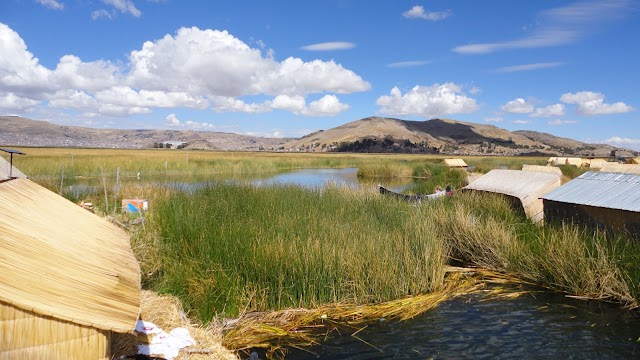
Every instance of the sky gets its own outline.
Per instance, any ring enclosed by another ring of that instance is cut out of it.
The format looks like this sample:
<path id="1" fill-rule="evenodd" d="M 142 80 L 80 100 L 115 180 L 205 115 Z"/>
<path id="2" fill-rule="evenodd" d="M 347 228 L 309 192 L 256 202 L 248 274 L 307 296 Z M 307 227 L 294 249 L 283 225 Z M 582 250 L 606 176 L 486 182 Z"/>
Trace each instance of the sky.
<path id="1" fill-rule="evenodd" d="M 534 130 L 581 141 L 607 143 L 640 151 L 640 0 L 564 1 L 463 0 L 453 1 L 350 0 L 0 0 L 0 115 L 16 115 L 59 124 L 102 128 L 207 130 L 271 137 L 299 137 L 321 129 L 328 129 L 371 116 L 423 121 L 438 117 L 491 125 L 510 130 Z"/>

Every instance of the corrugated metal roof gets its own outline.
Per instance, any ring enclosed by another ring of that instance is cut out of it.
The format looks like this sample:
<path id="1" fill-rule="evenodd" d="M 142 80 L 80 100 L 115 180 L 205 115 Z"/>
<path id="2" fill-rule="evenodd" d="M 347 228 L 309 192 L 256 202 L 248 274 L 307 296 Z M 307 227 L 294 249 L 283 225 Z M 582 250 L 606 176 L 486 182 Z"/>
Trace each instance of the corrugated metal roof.
<path id="1" fill-rule="evenodd" d="M 587 172 L 577 178 L 541 197 L 546 200 L 598 207 L 631 211 L 640 212 L 640 176 L 631 174 L 600 172 Z"/>
<path id="2" fill-rule="evenodd" d="M 465 187 L 463 189 L 470 189 L 500 193 L 516 197 L 523 200 L 533 195 L 540 196 L 540 189 L 544 189 L 551 184 L 555 184 L 560 185 L 561 175 L 543 172 L 512 170 L 494 169 Z"/>

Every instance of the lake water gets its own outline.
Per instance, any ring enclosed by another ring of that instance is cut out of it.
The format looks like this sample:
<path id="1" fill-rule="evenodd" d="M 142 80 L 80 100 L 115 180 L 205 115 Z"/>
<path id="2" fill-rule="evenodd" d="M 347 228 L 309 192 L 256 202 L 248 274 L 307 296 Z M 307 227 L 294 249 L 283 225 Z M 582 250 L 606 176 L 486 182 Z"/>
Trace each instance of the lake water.
<path id="1" fill-rule="evenodd" d="M 351 360 L 376 359 L 627 359 L 640 358 L 640 319 L 637 315 L 608 304 L 571 299 L 552 292 L 539 292 L 529 295 L 524 295 L 516 299 L 482 301 L 481 295 L 470 295 L 445 302 L 438 307 L 415 318 L 404 322 L 377 322 L 357 334 L 358 339 L 343 331 L 342 336 L 333 336 L 321 346 L 310 348 L 308 353 L 294 348 L 287 353 L 286 360 L 314 359 Z"/>

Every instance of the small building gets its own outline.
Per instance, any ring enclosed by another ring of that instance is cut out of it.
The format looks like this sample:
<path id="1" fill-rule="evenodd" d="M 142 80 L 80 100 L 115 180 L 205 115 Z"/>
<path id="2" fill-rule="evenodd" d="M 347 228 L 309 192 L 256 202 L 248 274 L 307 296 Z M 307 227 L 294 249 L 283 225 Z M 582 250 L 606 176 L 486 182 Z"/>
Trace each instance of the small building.
<path id="1" fill-rule="evenodd" d="M 607 163 L 607 160 L 603 159 L 583 159 L 582 167 L 584 167 L 592 169 L 601 169 L 603 165 Z"/>
<path id="2" fill-rule="evenodd" d="M 547 161 L 548 165 L 557 166 L 568 165 L 572 165 L 578 167 L 582 166 L 582 160 L 581 158 L 569 157 L 552 157 Z"/>
<path id="3" fill-rule="evenodd" d="M 523 164 L 522 170 L 524 171 L 528 171 L 541 172 L 550 173 L 560 175 L 562 175 L 562 172 L 560 168 L 553 166 L 547 166 L 533 165 Z"/>
<path id="4" fill-rule="evenodd" d="M 605 172 L 617 173 L 636 174 L 640 174 L 640 165 L 636 164 L 622 164 L 615 162 L 607 162 L 601 166 L 600 171 Z"/>
<path id="5" fill-rule="evenodd" d="M 633 174 L 610 173 L 600 172 L 587 172 L 549 193 L 541 197 L 544 205 L 544 216 L 546 221 L 563 222 L 569 222 L 581 224 L 591 229 L 599 229 L 617 232 L 624 232 L 636 239 L 640 239 L 640 176 Z"/>
<path id="6" fill-rule="evenodd" d="M 0 359 L 111 359 L 111 341 L 113 333 L 124 333 L 133 331 L 140 312 L 140 267 L 132 252 L 127 233 L 118 227 L 26 178 L 0 179 Z"/>
<path id="7" fill-rule="evenodd" d="M 444 164 L 450 168 L 454 168 L 467 170 L 468 166 L 464 161 L 463 159 L 444 159 Z"/>
<path id="8" fill-rule="evenodd" d="M 497 193 L 505 195 L 512 199 L 513 201 L 532 222 L 539 223 L 543 221 L 543 205 L 540 197 L 561 185 L 561 175 L 552 173 L 515 170 L 494 169 L 478 179 L 463 188 L 463 191 L 477 191 Z"/>

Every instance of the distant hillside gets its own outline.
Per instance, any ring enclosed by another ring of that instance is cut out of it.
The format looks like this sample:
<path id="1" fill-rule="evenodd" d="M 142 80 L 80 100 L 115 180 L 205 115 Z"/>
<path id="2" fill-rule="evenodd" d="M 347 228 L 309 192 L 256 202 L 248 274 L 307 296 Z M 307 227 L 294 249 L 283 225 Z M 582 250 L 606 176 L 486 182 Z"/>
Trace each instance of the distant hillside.
<path id="1" fill-rule="evenodd" d="M 264 138 L 228 133 L 185 130 L 154 130 L 144 129 L 134 130 L 112 129 L 100 129 L 72 126 L 66 126 L 58 125 L 47 122 L 12 116 L 0 116 L 0 145 L 5 146 L 82 147 L 109 148 L 151 148 L 154 143 L 167 142 L 187 142 L 187 148 L 198 149 L 247 150 L 274 150 L 292 139 L 280 138 Z"/>
<path id="2" fill-rule="evenodd" d="M 100 129 L 58 125 L 47 122 L 12 116 L 0 116 L 0 146 L 88 147 L 103 148 L 149 148 L 165 142 L 182 143 L 181 147 L 188 149 L 209 150 L 225 150 L 314 151 L 438 153 L 456 155 L 564 155 L 608 157 L 612 150 L 618 150 L 617 156 L 633 155 L 631 151 L 621 151 L 615 147 L 603 144 L 590 144 L 533 131 L 509 131 L 490 125 L 471 123 L 447 119 L 434 119 L 426 121 L 410 121 L 392 118 L 370 117 L 345 124 L 331 129 L 318 131 L 297 139 L 255 137 L 230 133 L 184 130 L 148 130 Z"/>
<path id="3" fill-rule="evenodd" d="M 504 155 L 524 155 L 528 154 L 547 155 L 566 155 L 607 157 L 615 147 L 603 144 L 588 144 L 533 131 L 516 131 L 512 132 L 490 125 L 471 123 L 447 119 L 434 119 L 426 121 L 410 121 L 391 118 L 369 117 L 327 130 L 313 133 L 285 144 L 285 149 L 294 149 L 300 151 L 346 151 L 369 152 L 400 152 L 439 153 L 467 155 L 499 154 Z"/>

